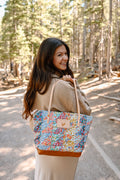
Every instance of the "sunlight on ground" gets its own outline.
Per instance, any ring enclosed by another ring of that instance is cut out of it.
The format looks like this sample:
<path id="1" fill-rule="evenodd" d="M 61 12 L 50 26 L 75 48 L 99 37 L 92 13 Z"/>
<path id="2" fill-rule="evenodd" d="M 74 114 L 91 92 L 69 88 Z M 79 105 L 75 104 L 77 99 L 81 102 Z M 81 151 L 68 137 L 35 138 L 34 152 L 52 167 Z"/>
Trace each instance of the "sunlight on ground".
<path id="1" fill-rule="evenodd" d="M 95 112 L 100 111 L 103 106 L 102 105 L 98 105 L 93 107 L 92 108 L 92 112 Z"/>
<path id="2" fill-rule="evenodd" d="M 19 128 L 23 127 L 23 124 L 21 123 L 16 122 L 18 123 L 8 122 L 6 123 L 2 125 L 0 125 L 4 128 L 10 127 L 15 128 Z"/>
<path id="3" fill-rule="evenodd" d="M 81 73 L 74 73 L 74 77 L 77 78 L 80 74 Z"/>
<path id="4" fill-rule="evenodd" d="M 119 140 L 120 142 L 120 135 L 117 135 L 113 137 L 114 140 L 118 142 Z"/>
<path id="5" fill-rule="evenodd" d="M 118 143 L 114 143 L 113 145 L 114 147 L 118 147 L 120 145 Z"/>
<path id="6" fill-rule="evenodd" d="M 15 109 L 14 105 L 13 107 L 10 107 L 2 108 L 1 112 L 3 112 L 7 111 L 8 114 L 8 111 Z M 18 112 L 17 109 L 16 112 Z"/>
<path id="7" fill-rule="evenodd" d="M 35 164 L 35 160 L 34 157 L 31 157 L 26 160 L 20 163 L 16 168 L 14 172 L 14 173 L 18 173 L 21 172 L 21 173 L 26 171 L 30 171 L 34 169 Z"/>
<path id="8" fill-rule="evenodd" d="M 14 110 L 10 112 L 7 113 L 9 114 L 18 113 L 18 110 Z"/>
<path id="9" fill-rule="evenodd" d="M 120 136 L 120 135 L 116 135 L 116 137 L 115 135 L 111 141 L 108 141 L 104 142 L 104 145 L 109 145 L 110 144 L 114 146 L 114 147 L 118 147 L 119 146 Z"/>
<path id="10" fill-rule="evenodd" d="M 113 141 L 107 141 L 103 143 L 105 144 L 103 145 L 113 145 L 114 147 L 118 147 L 119 145 L 120 144 Z"/>
<path id="11" fill-rule="evenodd" d="M 102 91 L 104 92 L 100 93 L 100 95 L 108 95 L 109 97 L 108 92 L 109 91 L 106 92 Z M 115 90 L 114 91 L 115 94 L 120 92 L 120 89 L 117 89 Z"/>
<path id="12" fill-rule="evenodd" d="M 11 152 L 12 150 L 13 149 L 8 147 L 6 148 L 0 148 L 0 153 L 2 154 L 6 154 Z"/>
<path id="13" fill-rule="evenodd" d="M 115 83 L 111 82 L 113 83 L 106 83 L 100 84 L 95 86 L 89 87 L 83 91 L 86 93 L 87 93 L 94 90 L 100 90 L 104 89 L 104 91 L 114 85 L 117 85 L 116 81 Z"/>
<path id="14" fill-rule="evenodd" d="M 3 91 L 0 92 L 0 95 L 5 94 L 16 93 L 18 89 L 21 90 L 25 90 L 26 88 L 26 86 L 22 86 L 24 87 L 20 87 L 7 90 Z"/>
<path id="15" fill-rule="evenodd" d="M 23 124 L 21 123 L 17 124 L 19 123 L 15 124 L 11 127 L 14 128 L 19 128 L 23 127 Z"/>
<path id="16" fill-rule="evenodd" d="M 100 108 L 93 107 L 92 108 L 92 113 L 94 113 L 100 110 L 98 109 Z"/>
<path id="17" fill-rule="evenodd" d="M 2 127 L 11 127 L 13 124 L 13 122 L 8 122 L 4 124 L 3 123 Z"/>
<path id="18" fill-rule="evenodd" d="M 17 97 L 21 97 L 25 94 L 23 93 L 19 93 L 21 94 L 9 95 L 2 95 L 1 98 L 6 98 L 11 99 L 12 97 L 12 99 Z"/>
<path id="19" fill-rule="evenodd" d="M 6 174 L 6 172 L 5 171 L 1 171 L 0 173 L 0 177 L 7 175 Z"/>
<path id="20" fill-rule="evenodd" d="M 3 106 L 7 106 L 8 104 L 8 102 L 0 102 L 0 105 Z"/>
<path id="21" fill-rule="evenodd" d="M 96 112 L 104 109 L 105 111 L 105 109 L 114 107 L 116 104 L 116 102 L 112 102 L 112 104 L 107 103 L 96 105 L 92 107 L 92 112 Z M 101 117 L 101 116 L 100 115 L 100 117 Z"/>
<path id="22" fill-rule="evenodd" d="M 20 175 L 22 176 L 16 177 L 12 180 L 28 180 L 28 177 L 23 175 Z"/>
<path id="23" fill-rule="evenodd" d="M 22 156 L 20 157 L 25 156 L 26 156 L 33 153 L 34 149 L 33 147 L 31 148 L 32 147 L 28 147 L 26 148 L 22 148 L 22 150 L 19 154 L 19 156 Z"/>
<path id="24" fill-rule="evenodd" d="M 103 117 L 104 115 L 104 113 L 100 113 L 102 114 L 98 114 L 97 117 Z"/>
<path id="25" fill-rule="evenodd" d="M 107 179 L 105 177 L 101 177 L 101 178 L 96 179 L 98 180 L 113 180 L 113 178 L 109 177 L 107 177 Z"/>
<path id="26" fill-rule="evenodd" d="M 98 96 L 94 96 L 89 99 L 93 100 L 98 99 Z"/>
<path id="27" fill-rule="evenodd" d="M 112 142 L 111 141 L 108 141 L 104 142 L 104 145 L 112 144 Z"/>

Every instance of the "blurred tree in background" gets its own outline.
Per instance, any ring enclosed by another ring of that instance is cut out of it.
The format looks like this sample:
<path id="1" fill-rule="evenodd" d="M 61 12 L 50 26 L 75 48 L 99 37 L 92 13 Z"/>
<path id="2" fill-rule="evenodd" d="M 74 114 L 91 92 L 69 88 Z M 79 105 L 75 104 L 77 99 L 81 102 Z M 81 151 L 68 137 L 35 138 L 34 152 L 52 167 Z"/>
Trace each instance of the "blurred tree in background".
<path id="1" fill-rule="evenodd" d="M 51 0 L 7 0 L 6 3 L 5 13 L 1 21 L 0 26 L 0 60 L 1 66 L 9 66 L 9 72 L 13 73 L 14 76 L 18 76 L 20 78 L 28 72 L 30 72 L 36 54 L 41 41 L 48 37 L 57 37 L 65 41 L 69 45 L 71 52 L 71 66 L 73 71 L 82 72 L 83 76 L 91 77 L 92 76 L 99 76 L 100 80 L 105 72 L 109 78 L 114 70 L 120 70 L 120 0 Z"/>

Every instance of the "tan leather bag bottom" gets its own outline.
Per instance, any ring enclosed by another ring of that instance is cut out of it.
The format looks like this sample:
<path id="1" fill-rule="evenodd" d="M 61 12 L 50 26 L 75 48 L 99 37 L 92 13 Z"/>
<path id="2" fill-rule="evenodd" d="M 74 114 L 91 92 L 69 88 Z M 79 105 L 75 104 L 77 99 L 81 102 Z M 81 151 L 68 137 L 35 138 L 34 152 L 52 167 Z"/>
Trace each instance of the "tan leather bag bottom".
<path id="1" fill-rule="evenodd" d="M 39 155 L 45 155 L 58 156 L 69 156 L 76 157 L 80 157 L 82 153 L 80 152 L 67 152 L 53 151 L 43 150 L 37 149 Z"/>

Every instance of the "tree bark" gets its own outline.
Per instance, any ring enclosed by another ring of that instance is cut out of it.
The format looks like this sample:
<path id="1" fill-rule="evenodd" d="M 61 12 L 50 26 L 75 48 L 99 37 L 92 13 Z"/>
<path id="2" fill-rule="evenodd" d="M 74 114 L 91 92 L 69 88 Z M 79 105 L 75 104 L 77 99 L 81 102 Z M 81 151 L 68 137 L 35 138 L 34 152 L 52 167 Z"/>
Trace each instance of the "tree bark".
<path id="1" fill-rule="evenodd" d="M 116 24 L 117 28 L 115 29 L 117 29 L 116 36 L 116 47 L 115 58 L 118 63 L 118 54 L 120 50 L 120 29 L 119 24 L 120 26 L 119 19 L 119 14 L 118 9 L 120 1 L 118 0 L 116 0 L 116 9 L 115 13 L 116 19 Z M 119 1 L 119 2 L 118 3 L 118 1 Z"/>
<path id="2" fill-rule="evenodd" d="M 110 78 L 111 76 L 111 61 L 112 59 L 111 54 L 112 40 L 112 0 L 109 0 L 109 22 L 108 37 L 108 42 L 107 57 L 107 62 L 106 69 L 107 77 Z"/>
<path id="3" fill-rule="evenodd" d="M 100 52 L 99 65 L 99 80 L 103 79 L 102 78 L 102 74 L 103 64 L 103 28 L 102 26 L 101 33 L 101 37 L 100 48 Z"/>
<path id="4" fill-rule="evenodd" d="M 83 22 L 84 20 L 83 33 L 83 61 L 85 61 L 86 51 L 86 22 L 85 11 L 87 7 L 86 0 L 84 2 L 84 17 Z"/>
<path id="5" fill-rule="evenodd" d="M 62 19 L 61 15 L 62 17 L 61 12 L 61 1 L 59 0 L 59 17 L 60 29 L 60 38 L 62 39 L 63 34 L 62 29 Z"/>

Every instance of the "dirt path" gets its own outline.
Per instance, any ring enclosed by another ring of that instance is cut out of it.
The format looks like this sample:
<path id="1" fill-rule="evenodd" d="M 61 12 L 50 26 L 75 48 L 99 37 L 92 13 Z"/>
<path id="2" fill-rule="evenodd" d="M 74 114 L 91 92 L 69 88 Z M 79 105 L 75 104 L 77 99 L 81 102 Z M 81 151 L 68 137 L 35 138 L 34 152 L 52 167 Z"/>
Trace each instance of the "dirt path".
<path id="1" fill-rule="evenodd" d="M 101 179 L 103 180 L 109 179 L 111 180 L 120 179 L 120 122 L 116 121 L 113 121 L 109 120 L 110 116 L 120 117 L 120 102 L 97 96 L 99 95 L 108 96 L 120 98 L 120 79 L 115 79 L 98 81 L 98 79 L 97 78 L 92 81 L 87 83 L 82 83 L 80 86 L 82 90 L 87 93 L 87 96 L 91 106 L 92 110 L 93 119 L 93 123 L 90 132 L 91 137 L 92 135 L 92 139 L 88 137 L 88 143 L 92 144 L 92 149 L 93 153 L 88 150 L 88 154 L 92 156 L 91 161 L 93 161 L 92 168 L 93 166 L 94 171 L 89 172 L 86 177 L 85 179 L 83 174 L 83 180 L 91 180 L 93 179 L 89 176 L 90 172 L 93 178 L 94 179 L 100 179 L 97 177 L 95 178 L 95 173 L 97 175 L 101 172 Z M 110 171 L 107 171 L 107 175 L 105 172 L 105 169 L 100 170 L 105 162 L 106 166 Z M 101 160 L 103 160 L 103 164 L 96 167 L 96 165 L 98 165 Z M 94 158 L 98 159 L 97 160 L 96 164 L 94 164 Z M 85 156 L 86 155 L 89 159 L 89 157 L 86 152 Z M 86 159 L 83 153 L 83 159 Z M 79 169 L 83 168 L 80 165 Z M 90 164 L 90 162 L 88 159 L 88 164 Z M 97 156 L 95 155 L 97 152 Z M 87 164 L 87 159 L 86 162 Z"/>
<path id="2" fill-rule="evenodd" d="M 80 84 L 81 89 L 86 93 L 92 109 L 93 121 L 90 131 L 90 135 L 87 140 L 86 147 L 82 155 L 79 160 L 75 180 L 119 180 L 120 166 L 120 122 L 114 121 L 110 121 L 109 118 L 112 114 L 112 116 L 120 117 L 120 111 L 118 111 L 119 107 L 119 102 L 103 98 L 98 96 L 98 94 L 117 97 L 120 98 L 120 79 L 113 79 L 110 81 L 104 80 L 99 82 L 98 79 L 92 79 L 94 80 L 84 83 Z M 34 149 L 33 136 L 29 127 L 28 123 L 21 118 L 23 96 L 25 89 L 24 87 L 18 87 L 20 88 L 11 89 L 11 91 L 6 91 L 0 92 L 0 156 L 0 180 L 33 180 L 34 174 Z"/>

